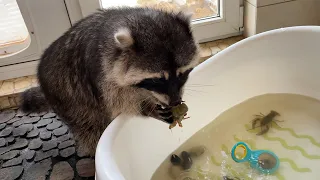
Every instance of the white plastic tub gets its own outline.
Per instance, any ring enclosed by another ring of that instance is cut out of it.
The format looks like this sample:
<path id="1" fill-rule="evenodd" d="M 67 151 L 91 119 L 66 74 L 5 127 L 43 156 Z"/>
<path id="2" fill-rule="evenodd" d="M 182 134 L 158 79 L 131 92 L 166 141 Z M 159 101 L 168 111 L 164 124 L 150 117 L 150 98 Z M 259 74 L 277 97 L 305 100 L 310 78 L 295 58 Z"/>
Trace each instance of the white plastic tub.
<path id="1" fill-rule="evenodd" d="M 137 118 L 120 116 L 106 129 L 99 142 L 96 153 L 96 180 L 149 180 L 154 172 L 167 156 L 195 133 L 209 123 L 224 111 L 252 97 L 267 93 L 292 93 L 304 95 L 320 99 L 320 27 L 297 27 L 274 30 L 248 38 L 231 46 L 198 66 L 191 74 L 186 86 L 192 85 L 193 91 L 187 91 L 184 99 L 189 107 L 188 115 L 190 119 L 183 121 L 184 128 L 175 127 L 171 132 L 166 124 L 151 118 Z M 195 86 L 195 84 L 210 85 L 215 86 Z"/>

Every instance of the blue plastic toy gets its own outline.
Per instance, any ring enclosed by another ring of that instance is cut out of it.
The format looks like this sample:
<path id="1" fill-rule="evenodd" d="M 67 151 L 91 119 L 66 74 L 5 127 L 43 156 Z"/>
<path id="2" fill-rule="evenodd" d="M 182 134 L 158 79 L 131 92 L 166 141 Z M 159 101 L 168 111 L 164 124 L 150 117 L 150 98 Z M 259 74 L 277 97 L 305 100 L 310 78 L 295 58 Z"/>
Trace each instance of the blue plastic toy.
<path id="1" fill-rule="evenodd" d="M 231 151 L 231 155 L 233 160 L 238 163 L 246 162 L 248 161 L 249 162 L 251 167 L 265 174 L 273 174 L 279 167 L 279 159 L 273 152 L 266 150 L 251 150 L 246 143 L 242 142 L 237 142 L 233 147 Z M 240 155 L 236 153 L 239 147 L 240 148 L 242 149 L 244 153 Z"/>

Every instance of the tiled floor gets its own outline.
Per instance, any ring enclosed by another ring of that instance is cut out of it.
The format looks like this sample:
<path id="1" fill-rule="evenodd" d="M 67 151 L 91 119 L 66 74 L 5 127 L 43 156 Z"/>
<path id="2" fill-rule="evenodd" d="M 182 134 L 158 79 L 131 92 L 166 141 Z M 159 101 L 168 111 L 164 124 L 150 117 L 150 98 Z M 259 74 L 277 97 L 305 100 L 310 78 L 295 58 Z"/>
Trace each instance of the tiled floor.
<path id="1" fill-rule="evenodd" d="M 76 148 L 76 143 L 67 125 L 65 125 L 55 113 L 47 113 L 35 114 L 37 113 L 26 114 L 19 111 L 7 110 L 0 114 L 0 180 L 14 180 L 18 179 L 29 180 L 89 180 L 94 179 L 95 170 L 94 159 L 87 156 Z"/>

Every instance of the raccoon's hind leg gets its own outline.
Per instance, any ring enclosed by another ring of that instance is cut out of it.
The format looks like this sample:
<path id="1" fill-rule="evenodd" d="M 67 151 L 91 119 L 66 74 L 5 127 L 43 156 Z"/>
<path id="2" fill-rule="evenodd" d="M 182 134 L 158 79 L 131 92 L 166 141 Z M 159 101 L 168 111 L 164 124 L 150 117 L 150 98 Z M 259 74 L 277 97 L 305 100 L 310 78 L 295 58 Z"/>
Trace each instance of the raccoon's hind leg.
<path id="1" fill-rule="evenodd" d="M 97 144 L 102 134 L 112 120 L 108 117 L 108 113 L 104 111 L 101 107 L 97 107 L 81 106 L 75 106 L 78 108 L 70 109 L 67 111 L 63 112 L 63 119 L 68 125 L 72 134 L 73 134 L 75 141 L 76 139 L 77 152 L 82 152 L 80 153 L 89 156 L 94 156 L 96 151 Z"/>
<path id="2" fill-rule="evenodd" d="M 92 126 L 84 127 L 86 126 L 78 127 L 72 127 L 72 132 L 76 141 L 77 151 L 86 156 L 91 156 L 91 157 L 95 156 L 96 148 L 100 138 L 103 132 L 107 126 L 100 127 L 96 126 Z"/>

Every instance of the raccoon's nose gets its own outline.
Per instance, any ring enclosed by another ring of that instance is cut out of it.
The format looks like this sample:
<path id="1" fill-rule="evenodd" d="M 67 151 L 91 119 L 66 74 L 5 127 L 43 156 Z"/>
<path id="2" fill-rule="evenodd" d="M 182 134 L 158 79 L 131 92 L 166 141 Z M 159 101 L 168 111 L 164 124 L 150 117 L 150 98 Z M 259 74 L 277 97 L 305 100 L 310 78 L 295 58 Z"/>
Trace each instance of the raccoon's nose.
<path id="1" fill-rule="evenodd" d="M 181 104 L 182 100 L 181 102 L 181 99 L 176 99 L 178 100 L 171 101 L 169 105 L 172 106 L 176 106 L 180 104 Z"/>

